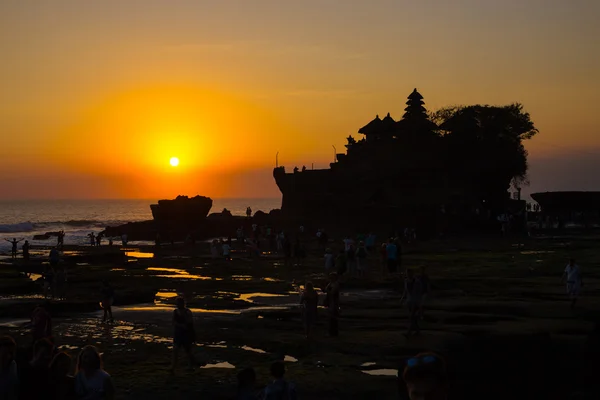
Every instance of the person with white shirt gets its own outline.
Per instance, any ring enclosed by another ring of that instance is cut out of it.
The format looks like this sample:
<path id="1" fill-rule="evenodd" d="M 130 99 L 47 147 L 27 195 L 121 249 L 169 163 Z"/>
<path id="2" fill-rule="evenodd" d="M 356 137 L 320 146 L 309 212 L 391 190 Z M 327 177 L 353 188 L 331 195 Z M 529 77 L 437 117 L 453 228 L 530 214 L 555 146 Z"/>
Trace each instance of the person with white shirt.
<path id="1" fill-rule="evenodd" d="M 580 293 L 581 288 L 583 285 L 580 267 L 576 264 L 574 259 L 570 259 L 569 263 L 566 267 L 562 276 L 563 281 L 566 277 L 566 287 L 567 293 L 571 300 L 571 308 L 574 308 Z"/>

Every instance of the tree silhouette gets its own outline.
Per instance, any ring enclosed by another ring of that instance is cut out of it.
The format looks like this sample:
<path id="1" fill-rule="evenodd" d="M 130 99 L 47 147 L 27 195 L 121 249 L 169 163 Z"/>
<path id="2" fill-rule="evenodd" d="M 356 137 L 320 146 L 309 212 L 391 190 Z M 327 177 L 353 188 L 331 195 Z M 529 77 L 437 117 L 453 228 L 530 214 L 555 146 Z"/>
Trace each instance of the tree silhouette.
<path id="1" fill-rule="evenodd" d="M 484 198 L 497 198 L 509 188 L 512 182 L 526 183 L 527 169 L 527 153 L 521 141 L 531 138 L 538 132 L 530 118 L 529 114 L 524 111 L 520 103 L 500 107 L 496 106 L 478 105 L 462 107 L 458 106 L 442 109 L 432 115 L 432 119 L 438 122 L 442 133 L 450 181 L 454 184 L 479 191 Z"/>

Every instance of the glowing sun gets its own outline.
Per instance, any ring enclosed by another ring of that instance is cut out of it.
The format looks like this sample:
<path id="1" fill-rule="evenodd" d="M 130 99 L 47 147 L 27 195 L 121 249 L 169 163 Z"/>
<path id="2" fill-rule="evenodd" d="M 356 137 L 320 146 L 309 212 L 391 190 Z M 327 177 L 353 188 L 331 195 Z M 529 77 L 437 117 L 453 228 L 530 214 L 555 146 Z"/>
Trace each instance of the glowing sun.
<path id="1" fill-rule="evenodd" d="M 177 167 L 179 164 L 179 159 L 176 157 L 172 157 L 169 162 L 172 167 Z"/>

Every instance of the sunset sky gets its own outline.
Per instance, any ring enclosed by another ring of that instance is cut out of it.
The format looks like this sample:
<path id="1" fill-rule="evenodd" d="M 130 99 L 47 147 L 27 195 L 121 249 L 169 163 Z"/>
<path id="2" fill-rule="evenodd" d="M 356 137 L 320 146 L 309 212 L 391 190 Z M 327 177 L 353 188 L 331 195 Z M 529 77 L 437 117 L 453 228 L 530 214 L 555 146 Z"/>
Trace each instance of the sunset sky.
<path id="1" fill-rule="evenodd" d="M 301 0 L 141 0 L 69 1 L 3 0 L 0 5 L 0 198 L 154 198 L 201 194 L 216 197 L 274 197 L 280 195 L 271 175 L 278 150 L 280 165 L 327 167 L 333 156 L 332 144 L 342 151 L 345 139 L 378 114 L 401 118 L 406 96 L 416 87 L 422 93 L 429 110 L 455 104 L 522 102 L 541 133 L 525 145 L 530 153 L 530 190 L 600 190 L 600 123 L 597 112 L 600 102 L 600 0 Z M 168 164 L 171 157 L 179 157 L 180 165 L 175 169 Z"/>

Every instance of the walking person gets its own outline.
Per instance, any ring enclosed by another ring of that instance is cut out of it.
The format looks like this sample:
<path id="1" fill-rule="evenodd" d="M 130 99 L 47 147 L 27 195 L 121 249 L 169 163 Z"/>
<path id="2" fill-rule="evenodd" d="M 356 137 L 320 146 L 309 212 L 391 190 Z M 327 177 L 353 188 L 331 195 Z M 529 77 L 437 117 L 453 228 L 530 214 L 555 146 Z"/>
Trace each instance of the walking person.
<path id="1" fill-rule="evenodd" d="M 419 278 L 414 276 L 413 270 L 409 269 L 406 272 L 406 276 L 404 284 L 404 292 L 401 299 L 401 304 L 406 300 L 408 308 L 409 318 L 409 325 L 408 330 L 405 336 L 409 338 L 413 332 L 418 335 L 420 334 L 420 330 L 418 314 L 423 293 L 422 284 Z"/>
<path id="2" fill-rule="evenodd" d="M 424 265 L 420 269 L 420 276 L 419 278 L 421 282 L 422 286 L 422 295 L 419 310 L 419 318 L 422 319 L 424 318 L 424 309 L 426 301 L 428 300 L 431 294 L 431 281 L 429 276 Z"/>
<path id="3" fill-rule="evenodd" d="M 317 319 L 318 302 L 319 298 L 318 294 L 314 288 L 313 283 L 309 281 L 305 283 L 305 288 L 302 293 L 300 303 L 302 307 L 303 318 L 305 331 L 305 336 L 308 340 L 312 331 Z"/>
<path id="4" fill-rule="evenodd" d="M 114 300 L 114 290 L 107 280 L 103 280 L 103 285 L 101 291 L 101 305 L 104 311 L 103 318 L 102 322 L 106 322 L 107 320 L 111 323 L 115 322 L 114 321 L 112 311 L 112 307 Z"/>
<path id="5" fill-rule="evenodd" d="M 565 269 L 561 279 L 564 281 L 566 277 L 566 288 L 567 294 L 571 301 L 571 309 L 574 309 L 582 288 L 583 284 L 580 268 L 575 262 L 575 259 L 571 258 L 568 264 Z"/>
<path id="6" fill-rule="evenodd" d="M 338 320 L 340 312 L 340 290 L 339 281 L 337 273 L 334 272 L 330 274 L 330 282 L 326 288 L 325 307 L 328 309 L 329 323 L 328 322 L 329 329 L 328 329 L 330 337 L 337 337 L 339 334 L 339 327 Z"/>
<path id="7" fill-rule="evenodd" d="M 183 297 L 177 297 L 177 306 L 173 313 L 172 323 L 174 328 L 173 345 L 173 358 L 172 362 L 171 373 L 174 373 L 178 360 L 180 350 L 183 349 L 189 358 L 189 368 L 193 369 L 195 365 L 195 360 L 192 351 L 192 344 L 196 342 L 192 310 L 187 308 Z"/>

